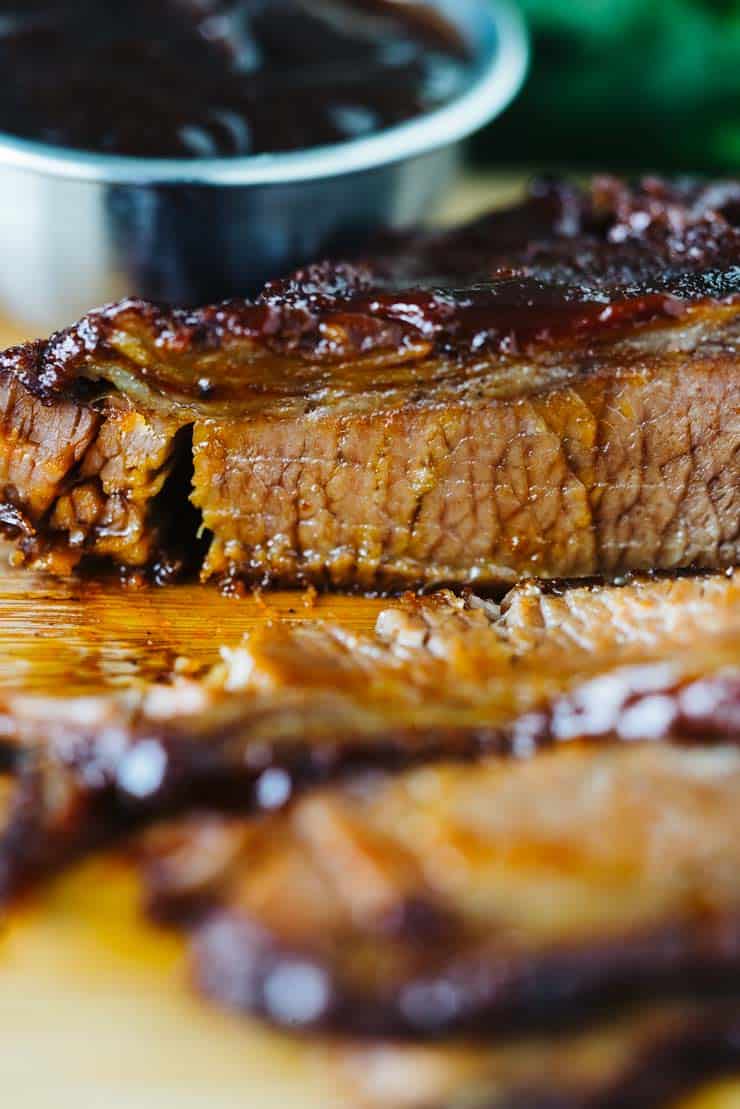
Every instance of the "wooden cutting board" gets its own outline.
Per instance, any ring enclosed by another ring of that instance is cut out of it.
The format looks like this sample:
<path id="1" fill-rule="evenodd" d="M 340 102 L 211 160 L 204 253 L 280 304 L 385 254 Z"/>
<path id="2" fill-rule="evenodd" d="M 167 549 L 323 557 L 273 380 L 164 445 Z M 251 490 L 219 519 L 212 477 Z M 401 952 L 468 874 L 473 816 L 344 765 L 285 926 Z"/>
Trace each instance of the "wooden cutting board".
<path id="1" fill-rule="evenodd" d="M 189 989 L 186 956 L 179 939 L 146 923 L 139 911 L 137 880 L 123 861 L 108 857 L 90 861 L 56 882 L 11 915 L 0 932 L 0 1058 L 1 1106 L 33 1109 L 241 1109 L 350 1109 L 327 1057 L 309 1043 L 292 1041 L 260 1025 L 221 1014 Z M 370 630 L 382 602 L 335 596 L 318 598 L 302 593 L 259 594 L 239 600 L 193 585 L 131 590 L 122 585 L 59 581 L 0 568 L 0 687 L 69 694 L 95 692 L 171 672 L 179 658 L 201 666 L 217 661 L 219 646 L 237 644 L 245 632 L 277 613 L 299 619 L 328 619 L 359 630 Z M 446 210 L 447 218 L 462 218 L 498 199 L 508 200 L 520 186 L 520 179 L 472 179 Z M 716 1088 L 691 1103 L 694 1109 L 740 1109 L 740 1083 Z M 23 338 L 15 328 L 0 325 L 0 347 Z"/>

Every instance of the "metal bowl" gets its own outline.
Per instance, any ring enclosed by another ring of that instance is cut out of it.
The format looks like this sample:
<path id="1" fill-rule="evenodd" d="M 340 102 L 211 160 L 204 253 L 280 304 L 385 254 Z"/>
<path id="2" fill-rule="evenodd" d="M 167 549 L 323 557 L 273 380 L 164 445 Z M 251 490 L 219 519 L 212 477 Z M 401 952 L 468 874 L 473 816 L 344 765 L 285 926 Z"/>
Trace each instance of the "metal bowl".
<path id="1" fill-rule="evenodd" d="M 0 135 L 0 312 L 28 328 L 53 331 L 94 306 L 129 294 L 188 305 L 249 293 L 266 280 L 329 251 L 337 252 L 382 227 L 405 227 L 425 219 L 458 170 L 462 140 L 500 113 L 517 92 L 527 67 L 527 40 L 522 21 L 506 0 L 431 0 L 462 33 L 474 52 L 470 78 L 463 92 L 444 107 L 369 137 L 294 153 L 194 160 L 133 158 L 82 152 Z"/>

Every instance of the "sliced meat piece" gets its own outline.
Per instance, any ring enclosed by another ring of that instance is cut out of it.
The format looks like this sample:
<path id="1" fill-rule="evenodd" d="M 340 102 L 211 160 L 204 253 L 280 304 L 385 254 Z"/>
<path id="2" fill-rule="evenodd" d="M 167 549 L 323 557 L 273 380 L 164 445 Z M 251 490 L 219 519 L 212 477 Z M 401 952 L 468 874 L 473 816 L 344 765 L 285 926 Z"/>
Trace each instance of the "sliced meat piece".
<path id="1" fill-rule="evenodd" d="M 6 744 L 54 752 L 70 766 L 93 767 L 102 781 L 116 780 L 131 796 L 154 797 L 199 778 L 243 784 L 278 766 L 299 783 L 369 762 L 382 767 L 424 758 L 473 754 L 485 749 L 508 750 L 525 727 L 546 720 L 552 732 L 541 741 L 619 735 L 622 712 L 663 695 L 676 711 L 645 722 L 644 738 L 685 738 L 702 731 L 734 742 L 738 726 L 732 714 L 737 695 L 740 572 L 726 576 L 637 581 L 623 586 L 581 586 L 550 593 L 531 584 L 514 590 L 500 607 L 475 597 L 460 598 L 446 591 L 426 598 L 410 596 L 380 614 L 375 637 L 358 636 L 330 624 L 269 622 L 236 648 L 222 648 L 224 661 L 202 680 L 147 686 L 102 698 L 63 699 L 8 695 L 2 728 Z M 161 776 L 147 790 L 142 783 L 123 786 L 142 743 L 161 765 Z"/>
<path id="2" fill-rule="evenodd" d="M 567 1033 L 489 1048 L 461 1046 L 404 1047 L 387 1043 L 345 1050 L 338 1061 L 347 1086 L 347 1104 L 354 1109 L 665 1109 L 709 1082 L 740 1071 L 739 1027 L 740 1007 L 737 1003 L 697 1003 L 648 1007 L 621 1018 L 598 1024 L 586 1033 Z"/>
<path id="3" fill-rule="evenodd" d="M 582 192 L 568 185 L 535 185 L 524 204 L 452 232 L 426 233 L 383 244 L 368 263 L 321 263 L 266 286 L 254 302 L 237 300 L 189 312 L 129 300 L 92 313 L 68 331 L 6 353 L 0 362 L 6 384 L 61 410 L 92 388 L 115 392 L 147 420 L 159 413 L 193 427 L 193 501 L 212 536 L 203 577 L 316 583 L 372 589 L 439 582 L 509 584 L 524 576 L 556 577 L 695 567 L 714 569 L 735 565 L 740 551 L 740 275 L 739 183 L 674 186 L 650 179 L 631 189 L 613 180 L 598 180 Z M 21 510 L 32 499 L 33 484 L 22 468 L 10 506 Z M 131 552 L 102 544 L 99 552 L 125 563 Z"/>
<path id="4" fill-rule="evenodd" d="M 102 829 L 141 821 L 190 803 L 253 811 L 278 809 L 308 786 L 372 767 L 384 770 L 454 758 L 470 759 L 488 751 L 525 757 L 544 747 L 575 740 L 672 740 L 703 744 L 740 742 L 740 633 L 736 575 L 636 583 L 619 587 L 581 587 L 551 595 L 522 586 L 500 607 L 475 598 L 461 599 L 447 593 L 424 599 L 411 597 L 381 615 L 377 637 L 357 637 L 332 626 L 275 623 L 254 634 L 244 646 L 224 651 L 225 661 L 202 681 L 181 680 L 100 698 L 62 699 L 10 695 L 3 702 L 4 749 L 33 771 L 30 781 L 60 778 L 80 793 L 80 840 Z M 642 634 L 632 633 L 626 614 L 643 612 Z M 554 618 L 560 607 L 566 610 L 550 634 L 543 613 Z"/>
<path id="5" fill-rule="evenodd" d="M 524 660 L 544 674 L 567 655 L 563 667 L 573 673 L 589 667 L 595 658 L 601 667 L 610 656 L 620 662 L 693 644 L 698 636 L 733 633 L 740 622 L 740 570 L 721 575 L 695 575 L 632 577 L 619 584 L 529 581 L 511 589 L 500 604 L 466 592 L 460 597 L 446 590 L 423 596 L 408 594 L 378 615 L 376 635 L 399 659 L 433 659 L 472 672 L 479 665 L 494 667 L 516 658 L 517 673 Z"/>
<path id="6" fill-rule="evenodd" d="M 176 419 L 135 410 L 124 398 L 112 397 L 93 403 L 69 400 L 46 404 L 35 396 L 8 370 L 0 373 L 0 530 L 18 541 L 18 558 L 38 567 L 60 572 L 71 570 L 84 556 L 113 559 L 120 566 L 145 567 L 155 560 L 161 540 L 156 499 L 175 463 Z"/>
<path id="7" fill-rule="evenodd" d="M 382 405 L 358 415 L 349 404 L 323 407 L 308 415 L 198 421 L 194 433 L 194 501 L 214 539 L 204 565 L 205 576 L 393 589 L 416 583 L 467 582 L 500 585 L 524 576 L 567 577 L 692 566 L 717 568 L 737 562 L 740 515 L 740 405 L 737 356 L 686 350 L 671 355 L 610 349 L 573 380 L 538 390 L 520 389 L 509 400 L 485 395 L 485 384 L 472 396 L 434 401 L 432 394 L 389 411 Z M 715 342 L 736 348 L 740 331 L 735 320 L 731 331 L 715 333 Z"/>
<path id="8" fill-rule="evenodd" d="M 736 1000 L 694 1000 L 644 1004 L 619 1016 L 589 1013 L 583 1025 L 563 1025 L 550 1035 L 530 1031 L 497 1043 L 444 1041 L 430 1045 L 393 1042 L 389 1040 L 315 1044 L 335 1072 L 338 1104 L 356 1109 L 625 1109 L 660 1109 L 704 1083 L 740 1069 L 740 1007 Z M 233 899 L 236 888 L 247 880 L 250 860 L 257 857 L 274 824 L 202 813 L 155 827 L 140 840 L 138 848 L 149 910 L 157 920 L 192 932 L 197 947 L 199 931 Z M 376 894 L 384 862 L 368 858 L 356 881 L 359 892 L 371 876 Z M 300 975 L 293 966 L 295 993 L 291 995 L 298 1011 L 311 1000 L 311 976 L 305 976 L 301 992 Z M 283 889 L 292 872 L 271 864 L 276 884 Z M 264 885 L 260 905 L 278 895 L 260 873 L 255 880 Z M 354 900 L 360 914 L 366 904 L 364 892 Z M 313 871 L 316 862 L 309 847 L 307 867 Z M 301 895 L 308 893 L 312 877 L 308 875 Z M 296 904 L 291 895 L 285 913 Z"/>
<path id="9" fill-rule="evenodd" d="M 46 520 L 63 488 L 68 475 L 73 472 L 94 441 L 100 425 L 100 415 L 92 409 L 67 400 L 45 405 L 35 397 L 10 373 L 4 372 L 0 377 L 0 480 L 1 492 L 0 523 L 4 533 L 18 539 L 22 546 L 37 542 L 37 528 Z"/>
<path id="10" fill-rule="evenodd" d="M 493 758 L 476 765 L 426 767 L 393 778 L 373 777 L 316 793 L 246 829 L 235 821 L 217 833 L 176 833 L 170 853 L 159 843 L 149 899 L 159 914 L 185 920 L 192 929 L 198 982 L 203 990 L 221 1002 L 295 1029 L 320 1028 L 367 1036 L 437 1037 L 460 1032 L 486 1037 L 528 1032 L 644 995 L 656 998 L 692 990 L 726 990 L 740 983 L 740 753 L 735 746 L 693 751 L 668 745 L 634 744 L 593 750 L 573 746 L 523 762 Z"/>

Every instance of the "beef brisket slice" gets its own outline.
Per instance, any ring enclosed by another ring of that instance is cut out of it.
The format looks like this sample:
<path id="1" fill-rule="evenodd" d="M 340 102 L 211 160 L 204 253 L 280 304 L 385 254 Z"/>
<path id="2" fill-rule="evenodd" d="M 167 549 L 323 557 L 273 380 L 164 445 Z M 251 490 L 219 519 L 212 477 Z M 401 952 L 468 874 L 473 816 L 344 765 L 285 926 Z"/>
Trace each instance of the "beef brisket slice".
<path id="1" fill-rule="evenodd" d="M 726 1075 L 735 1076 L 740 1065 L 739 1029 L 740 1007 L 737 1003 L 696 1003 L 648 1006 L 615 1020 L 595 1022 L 588 1032 L 531 1038 L 486 1048 L 451 1044 L 417 1047 L 386 1043 L 346 1049 L 338 1059 L 343 1089 L 347 1090 L 347 1106 L 353 1109 L 667 1109 L 703 1085 Z"/>
<path id="2" fill-rule="evenodd" d="M 563 1022 L 552 1036 L 530 1029 L 488 1044 L 482 1034 L 472 1043 L 458 1040 L 410 1044 L 386 1040 L 340 1041 L 306 1040 L 306 1046 L 325 1057 L 334 1074 L 339 1105 L 360 1109 L 600 1109 L 661 1109 L 699 1085 L 738 1068 L 740 1047 L 737 1035 L 740 1009 L 736 1000 L 695 999 L 643 1004 L 617 1016 L 588 1013 L 585 1026 Z M 200 930 L 228 902 L 265 834 L 254 821 L 202 813 L 156 826 L 139 841 L 137 850 L 150 912 L 158 922 L 178 927 L 193 937 L 197 949 Z M 370 878 L 377 894 L 385 866 L 382 858 L 376 862 L 368 858 L 360 880 L 364 889 Z M 294 1015 L 311 1003 L 310 978 L 287 999 L 295 1005 Z M 313 854 L 308 850 L 308 867 L 313 868 Z M 288 880 L 276 869 L 279 883 Z M 417 925 L 423 925 L 423 916 L 417 912 Z M 407 920 L 414 910 L 406 906 Z M 420 930 L 419 943 L 427 942 Z"/>
<path id="3" fill-rule="evenodd" d="M 740 828 L 737 799 L 740 782 L 740 753 L 735 746 L 700 750 L 638 743 L 597 749 L 562 748 L 526 761 L 491 759 L 475 765 L 426 767 L 388 779 L 373 778 L 311 794 L 284 812 L 249 827 L 232 854 L 223 851 L 219 881 L 211 874 L 204 907 L 194 926 L 195 954 L 201 988 L 224 1003 L 294 1028 L 333 1028 L 346 1034 L 439 1036 L 457 1032 L 503 1036 L 646 994 L 654 998 L 697 988 L 725 990 L 740 979 Z M 185 905 L 180 871 L 165 868 L 154 891 L 162 904 Z"/>
<path id="4" fill-rule="evenodd" d="M 214 537 L 204 568 L 204 574 L 375 588 L 422 582 L 505 583 L 524 575 L 562 577 L 691 566 L 715 568 L 738 561 L 740 528 L 740 381 L 736 354 L 687 352 L 641 357 L 617 353 L 580 380 L 535 391 L 524 388 L 513 398 L 474 396 L 435 403 L 431 398 L 358 413 L 338 404 L 299 416 L 199 421 L 194 430 L 195 502 Z M 740 325 L 725 336 L 728 343 L 740 342 Z"/>
<path id="5" fill-rule="evenodd" d="M 92 313 L 70 330 L 2 356 L 5 386 L 34 412 L 39 433 L 26 436 L 27 420 L 16 420 L 0 447 L 8 482 L 6 518 L 20 535 L 21 522 L 125 563 L 141 563 L 154 546 L 144 505 L 151 501 L 151 481 L 101 494 L 96 472 L 51 516 L 48 508 L 95 431 L 96 416 L 73 400 L 91 389 L 116 394 L 151 430 L 149 474 L 162 474 L 161 420 L 193 425 L 193 501 L 212 537 L 203 575 L 374 588 L 447 581 L 501 585 L 527 575 L 550 577 L 689 567 L 720 568 L 737 562 L 740 540 L 740 273 L 739 184 L 671 186 L 651 179 L 633 188 L 599 179 L 583 192 L 566 185 L 534 186 L 524 204 L 455 231 L 425 233 L 380 245 L 376 257 L 364 263 L 322 263 L 268 285 L 254 302 L 238 300 L 189 312 L 129 300 Z M 58 450 L 54 438 L 69 423 L 78 439 Z M 111 533 L 132 535 L 131 542 L 108 541 Z M 48 471 L 41 502 L 37 472 Z M 135 435 L 136 470 L 144 441 Z"/>
<path id="6" fill-rule="evenodd" d="M 332 625 L 273 623 L 224 654 L 224 662 L 202 680 L 182 680 L 98 698 L 64 699 L 7 695 L 0 720 L 6 758 L 22 770 L 18 786 L 23 807 L 14 810 L 0 848 L 20 885 L 26 877 L 23 857 L 15 855 L 17 811 L 34 814 L 37 841 L 51 840 L 55 859 L 97 840 L 101 834 L 192 803 L 248 811 L 277 809 L 310 786 L 371 768 L 385 770 L 490 752 L 526 757 L 543 748 L 583 738 L 596 742 L 638 740 L 740 744 L 740 633 L 737 573 L 726 576 L 637 581 L 620 587 L 588 586 L 549 590 L 531 585 L 516 587 L 502 606 L 444 593 L 426 598 L 410 597 L 381 613 L 376 636 L 358 637 Z M 73 818 L 59 826 L 56 798 L 74 796 Z"/>
<path id="7" fill-rule="evenodd" d="M 75 566 L 83 556 L 109 557 L 121 566 L 147 566 L 155 559 L 159 538 L 159 526 L 154 504 L 173 466 L 177 422 L 157 414 L 138 411 L 124 398 L 113 396 L 95 405 L 70 399 L 45 402 L 32 394 L 16 376 L 0 371 L 0 528 L 18 542 L 19 557 L 39 567 L 63 572 Z"/>

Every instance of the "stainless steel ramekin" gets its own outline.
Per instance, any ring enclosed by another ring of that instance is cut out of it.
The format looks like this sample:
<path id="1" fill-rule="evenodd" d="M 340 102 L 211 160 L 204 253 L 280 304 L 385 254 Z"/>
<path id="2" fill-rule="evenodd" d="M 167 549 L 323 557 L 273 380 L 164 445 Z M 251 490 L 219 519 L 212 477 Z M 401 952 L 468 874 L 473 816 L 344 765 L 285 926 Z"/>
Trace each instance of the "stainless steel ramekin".
<path id="1" fill-rule="evenodd" d="M 30 329 L 46 332 L 69 322 L 93 306 L 131 294 L 188 305 L 248 293 L 265 280 L 330 250 L 334 252 L 380 227 L 405 227 L 425 219 L 457 170 L 462 140 L 501 112 L 518 90 L 527 66 L 527 40 L 521 19 L 506 0 L 431 0 L 460 29 L 473 49 L 471 80 L 462 93 L 446 106 L 419 118 L 362 139 L 294 153 L 200 160 L 148 159 L 85 153 L 0 135 L 0 313 Z"/>

